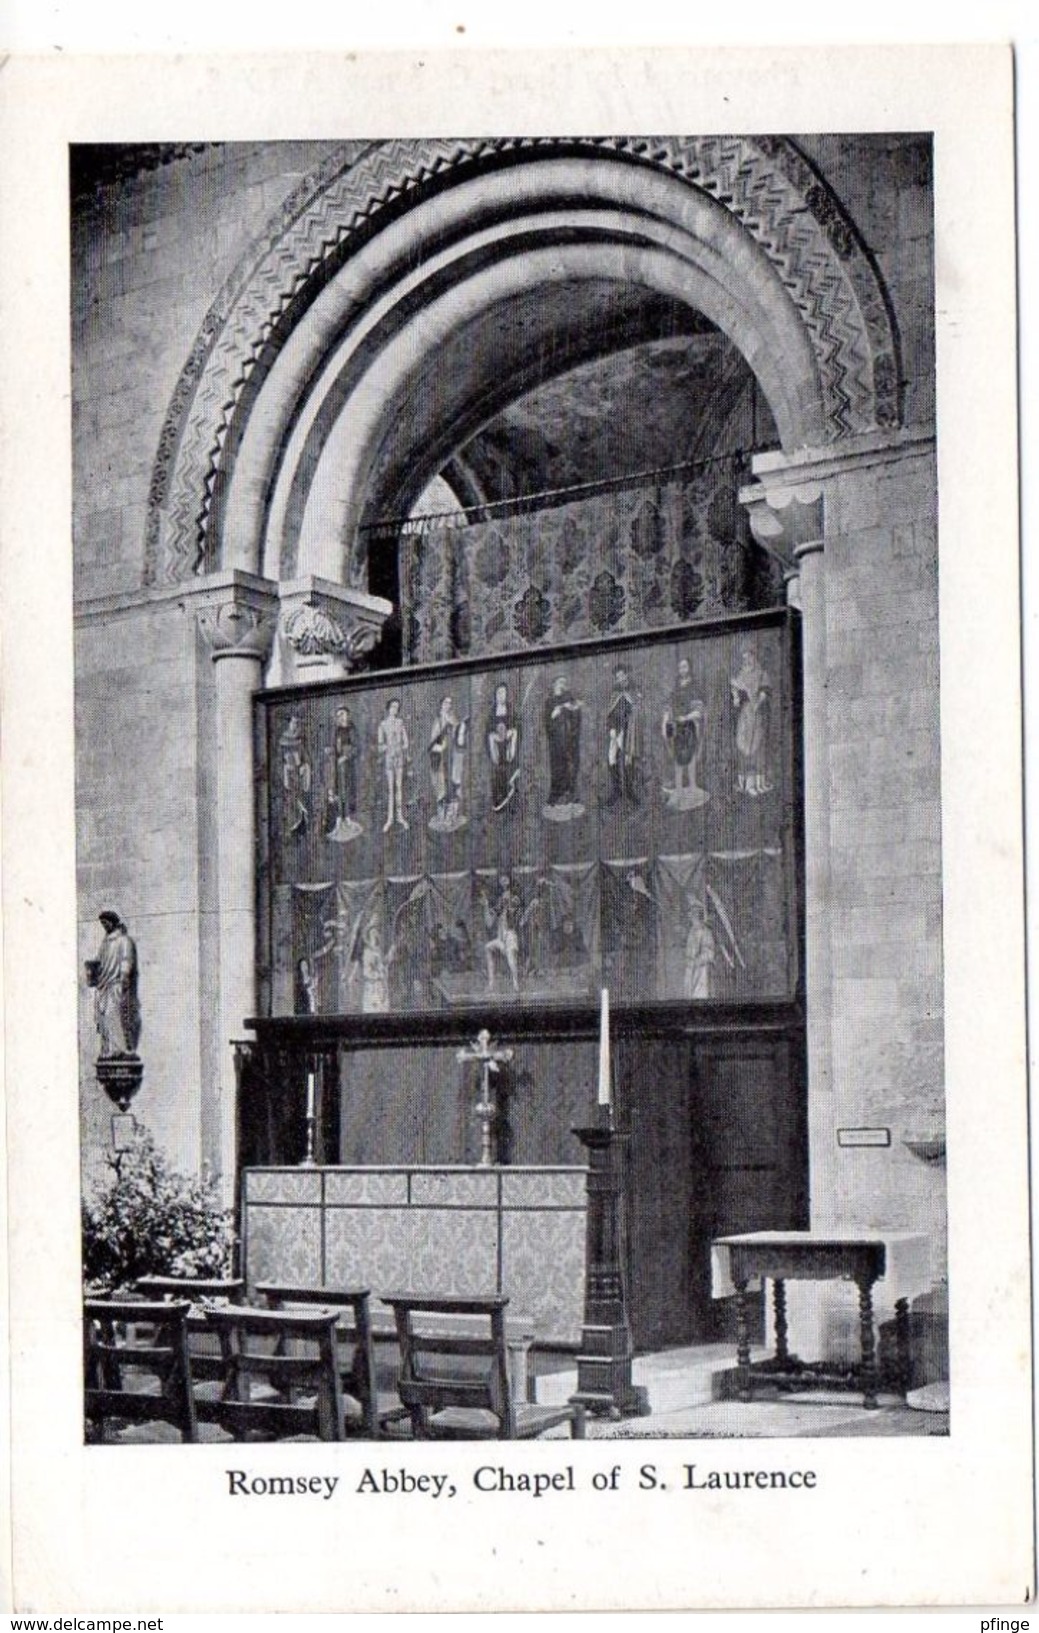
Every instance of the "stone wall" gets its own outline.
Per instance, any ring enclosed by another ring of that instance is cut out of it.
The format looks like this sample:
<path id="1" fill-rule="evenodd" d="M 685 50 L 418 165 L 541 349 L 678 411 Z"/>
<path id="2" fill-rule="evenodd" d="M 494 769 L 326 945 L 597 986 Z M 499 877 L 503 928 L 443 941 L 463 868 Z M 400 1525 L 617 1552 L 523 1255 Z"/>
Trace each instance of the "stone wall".
<path id="1" fill-rule="evenodd" d="M 944 1091 L 937 518 L 934 462 L 927 448 L 891 464 L 865 462 L 845 476 L 829 507 L 825 559 L 831 837 L 831 940 L 834 1113 L 837 1126 L 871 1125 L 891 1128 L 891 1149 L 835 1149 L 838 1209 L 848 1223 L 932 1228 L 938 1246 L 944 1241 L 944 1172 L 930 1168 L 902 1144 L 904 1137 L 944 1131 Z"/>
<path id="2" fill-rule="evenodd" d="M 101 933 L 96 914 L 108 906 L 122 914 L 138 946 L 143 1026 L 140 1050 L 146 1076 L 134 1109 L 178 1163 L 197 1170 L 201 1160 L 201 1038 L 205 1023 L 198 1004 L 200 943 L 205 931 L 206 808 L 200 781 L 200 742 L 205 730 L 205 708 L 200 708 L 194 622 L 186 613 L 184 600 L 165 597 L 137 606 L 109 606 L 78 629 L 76 651 L 76 700 L 78 851 L 77 858 L 81 958 L 94 957 Z M 84 1164 L 92 1172 L 110 1143 L 110 1105 L 97 1086 L 92 1068 L 97 1046 L 91 997 L 84 987 L 80 1003 Z"/>
<path id="3" fill-rule="evenodd" d="M 141 583 L 146 503 L 163 421 L 179 375 L 209 307 L 258 232 L 292 190 L 335 144 L 289 142 L 214 146 L 188 154 L 143 175 L 99 186 L 92 198 L 76 201 L 72 219 L 72 356 L 75 588 L 77 599 L 113 593 Z"/>

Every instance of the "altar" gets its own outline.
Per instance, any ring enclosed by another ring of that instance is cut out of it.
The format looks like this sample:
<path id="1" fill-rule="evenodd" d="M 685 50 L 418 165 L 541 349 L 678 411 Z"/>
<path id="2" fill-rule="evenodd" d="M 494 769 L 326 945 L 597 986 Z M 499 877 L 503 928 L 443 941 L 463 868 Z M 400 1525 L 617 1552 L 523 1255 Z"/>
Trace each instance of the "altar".
<path id="1" fill-rule="evenodd" d="M 574 1347 L 581 1340 L 585 1293 L 587 1170 L 582 1166 L 402 1166 L 263 1167 L 244 1170 L 242 1190 L 242 1249 L 244 1273 L 250 1289 L 260 1282 L 369 1287 L 373 1296 L 408 1289 L 456 1294 L 504 1294 L 510 1299 L 509 1314 L 532 1321 L 538 1343 Z"/>

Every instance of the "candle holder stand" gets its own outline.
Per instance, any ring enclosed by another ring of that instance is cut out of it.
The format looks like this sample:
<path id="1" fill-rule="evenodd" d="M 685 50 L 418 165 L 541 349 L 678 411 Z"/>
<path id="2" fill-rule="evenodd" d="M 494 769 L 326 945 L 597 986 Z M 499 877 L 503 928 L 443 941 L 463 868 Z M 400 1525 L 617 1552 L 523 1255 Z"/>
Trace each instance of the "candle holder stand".
<path id="1" fill-rule="evenodd" d="M 306 1117 L 306 1137 L 305 1153 L 298 1166 L 305 1167 L 316 1167 L 315 1147 L 316 1117 L 313 1113 Z"/>
<path id="2" fill-rule="evenodd" d="M 572 1399 L 593 1414 L 616 1418 L 647 1415 L 650 1409 L 646 1389 L 633 1384 L 631 1374 L 633 1351 L 625 1300 L 621 1250 L 622 1169 L 623 1146 L 627 1136 L 614 1129 L 610 1106 L 601 1106 L 598 1126 L 572 1130 L 589 1153 L 585 1301 L 581 1348 L 577 1358 L 578 1388 Z"/>
<path id="3" fill-rule="evenodd" d="M 319 1107 L 323 1099 L 323 1072 L 320 1060 L 316 1064 L 316 1070 L 308 1071 L 307 1094 L 305 1116 L 305 1153 L 298 1166 L 310 1168 L 317 1166 L 316 1155 L 316 1138 Z"/>

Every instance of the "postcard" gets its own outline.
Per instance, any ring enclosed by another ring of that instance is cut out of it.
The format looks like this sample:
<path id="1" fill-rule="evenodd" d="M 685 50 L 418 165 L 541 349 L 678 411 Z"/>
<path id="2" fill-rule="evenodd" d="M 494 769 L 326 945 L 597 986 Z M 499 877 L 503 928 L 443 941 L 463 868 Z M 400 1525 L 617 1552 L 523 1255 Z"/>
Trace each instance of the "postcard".
<path id="1" fill-rule="evenodd" d="M 4 874 L 12 1605 L 26 1612 L 738 1609 L 1030 1604 L 1034 1587 L 1021 737 L 1012 58 L 1003 48 L 462 52 L 9 61 L 4 220 Z"/>

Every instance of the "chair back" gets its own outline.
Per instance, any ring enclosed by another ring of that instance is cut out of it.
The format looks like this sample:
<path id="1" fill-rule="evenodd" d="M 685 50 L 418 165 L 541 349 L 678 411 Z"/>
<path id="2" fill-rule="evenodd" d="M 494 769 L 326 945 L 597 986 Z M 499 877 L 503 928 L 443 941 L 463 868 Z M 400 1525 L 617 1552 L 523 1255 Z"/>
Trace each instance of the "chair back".
<path id="1" fill-rule="evenodd" d="M 274 1283 L 259 1283 L 255 1293 L 270 1309 L 284 1311 L 319 1308 L 336 1314 L 337 1365 L 349 1421 L 355 1417 L 362 1432 L 372 1438 L 378 1438 L 380 1425 L 369 1289 Z"/>
<path id="2" fill-rule="evenodd" d="M 190 1305 L 132 1299 L 85 1299 L 83 1318 L 85 1419 L 95 1438 L 103 1441 L 105 1421 L 112 1418 L 136 1423 L 166 1421 L 178 1428 L 184 1441 L 195 1442 L 197 1435 L 186 1324 Z"/>
<path id="3" fill-rule="evenodd" d="M 156 1275 L 139 1278 L 136 1283 L 137 1290 L 141 1297 L 159 1299 L 185 1299 L 192 1303 L 210 1302 L 239 1304 L 245 1301 L 245 1284 L 243 1278 L 194 1278 Z"/>
<path id="4" fill-rule="evenodd" d="M 393 1309 L 400 1352 L 398 1392 L 411 1417 L 415 1437 L 454 1436 L 465 1438 L 489 1434 L 512 1439 L 515 1432 L 515 1406 L 510 1392 L 505 1313 L 509 1300 L 505 1295 L 469 1296 L 407 1294 L 387 1295 L 383 1301 Z M 463 1330 L 451 1325 L 451 1318 L 466 1317 Z"/>
<path id="5" fill-rule="evenodd" d="M 142 1297 L 160 1300 L 188 1300 L 192 1307 L 187 1320 L 188 1343 L 194 1382 L 223 1378 L 223 1365 L 216 1337 L 205 1321 L 204 1312 L 209 1305 L 240 1304 L 245 1301 L 245 1281 L 241 1278 L 194 1278 L 156 1275 L 139 1278 L 135 1286 Z"/>
<path id="6" fill-rule="evenodd" d="M 215 1421 L 239 1439 L 255 1433 L 267 1440 L 310 1434 L 327 1441 L 343 1439 L 343 1410 L 336 1356 L 336 1328 L 340 1315 L 334 1310 L 288 1311 L 230 1305 L 205 1309 L 206 1324 L 218 1335 L 223 1365 L 223 1383 L 219 1393 L 198 1398 L 196 1405 L 200 1419 Z"/>

